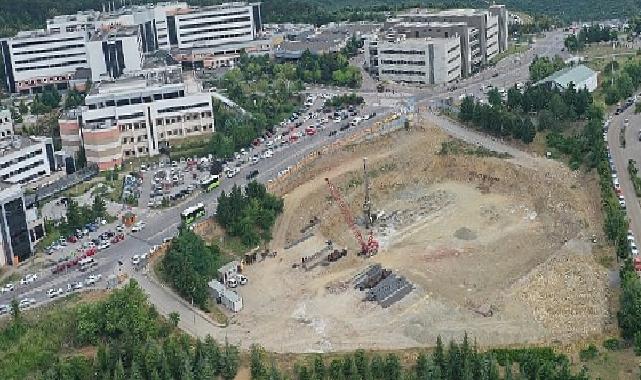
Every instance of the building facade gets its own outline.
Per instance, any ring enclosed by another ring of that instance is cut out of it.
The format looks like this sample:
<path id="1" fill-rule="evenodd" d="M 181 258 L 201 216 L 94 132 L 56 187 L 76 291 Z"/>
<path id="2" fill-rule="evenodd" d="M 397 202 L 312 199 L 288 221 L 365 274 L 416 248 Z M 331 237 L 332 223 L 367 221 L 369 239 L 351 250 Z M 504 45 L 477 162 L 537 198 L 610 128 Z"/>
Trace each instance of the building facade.
<path id="1" fill-rule="evenodd" d="M 423 85 L 450 83 L 455 81 L 461 77 L 461 52 L 459 35 L 446 38 L 414 38 L 408 39 L 401 36 L 393 40 L 368 40 L 365 46 L 365 54 L 370 66 L 370 70 L 379 80 L 400 83 Z"/>
<path id="2" fill-rule="evenodd" d="M 0 267 L 16 264 L 29 258 L 33 252 L 33 245 L 30 238 L 24 195 L 21 187 L 17 185 L 11 186 L 0 184 Z"/>
<path id="3" fill-rule="evenodd" d="M 0 182 L 11 184 L 25 184 L 36 181 L 41 178 L 49 175 L 56 170 L 55 163 L 53 142 L 51 138 L 41 137 L 34 137 L 24 138 L 20 136 L 14 136 L 14 137 L 0 141 Z"/>
<path id="4" fill-rule="evenodd" d="M 152 156 L 157 154 L 164 148 L 168 148 L 173 142 L 190 137 L 208 136 L 214 132 L 214 121 L 211 96 L 210 92 L 203 92 L 200 87 L 189 85 L 183 81 L 182 70 L 177 66 L 146 71 L 114 81 L 99 83 L 85 99 L 85 105 L 79 110 L 68 114 L 59 120 L 63 149 L 72 152 L 77 151 L 81 145 L 84 146 L 87 161 L 98 165 L 101 171 L 110 169 L 130 158 Z"/>
<path id="5" fill-rule="evenodd" d="M 472 9 L 450 9 L 437 12 L 428 12 L 421 10 L 417 12 L 401 14 L 397 17 L 402 21 L 411 22 L 420 22 L 429 23 L 433 22 L 452 23 L 463 22 L 479 31 L 479 42 L 483 65 L 487 64 L 501 51 L 499 43 L 499 17 L 488 10 Z M 505 28 L 502 32 L 507 37 L 507 24 L 500 26 Z M 507 48 L 507 41 L 504 46 Z"/>
<path id="6" fill-rule="evenodd" d="M 15 37 L 0 41 L 4 63 L 4 68 L 7 88 L 13 93 L 24 93 L 39 92 L 47 86 L 54 86 L 60 89 L 66 89 L 77 68 L 88 67 L 86 50 L 87 36 L 85 32 L 51 33 L 42 31 L 19 32 Z"/>
<path id="7" fill-rule="evenodd" d="M 461 76 L 466 77 L 480 70 L 483 60 L 480 44 L 479 30 L 470 26 L 466 23 L 462 22 L 453 22 L 449 23 L 437 22 L 426 23 L 422 22 L 401 22 L 392 26 L 396 32 L 403 35 L 407 38 L 447 38 L 458 35 L 460 39 L 461 57 Z"/>
<path id="8" fill-rule="evenodd" d="M 100 31 L 92 33 L 91 39 L 87 42 L 87 56 L 91 73 L 91 78 L 92 82 L 97 82 L 103 79 L 115 79 L 126 73 L 130 73 L 140 71 L 143 65 L 143 42 L 139 28 L 135 27 L 122 27 L 114 31 L 104 32 Z"/>

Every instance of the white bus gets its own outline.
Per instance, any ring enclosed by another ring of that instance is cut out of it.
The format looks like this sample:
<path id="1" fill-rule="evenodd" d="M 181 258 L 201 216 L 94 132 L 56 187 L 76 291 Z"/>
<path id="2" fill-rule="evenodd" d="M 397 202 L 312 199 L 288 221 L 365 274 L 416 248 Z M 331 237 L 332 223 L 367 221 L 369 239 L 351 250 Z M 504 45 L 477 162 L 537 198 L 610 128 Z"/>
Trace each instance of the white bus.
<path id="1" fill-rule="evenodd" d="M 188 208 L 184 210 L 181 214 L 181 220 L 185 225 L 189 225 L 193 224 L 196 220 L 205 216 L 205 207 L 203 203 L 199 203 L 196 205 Z"/>

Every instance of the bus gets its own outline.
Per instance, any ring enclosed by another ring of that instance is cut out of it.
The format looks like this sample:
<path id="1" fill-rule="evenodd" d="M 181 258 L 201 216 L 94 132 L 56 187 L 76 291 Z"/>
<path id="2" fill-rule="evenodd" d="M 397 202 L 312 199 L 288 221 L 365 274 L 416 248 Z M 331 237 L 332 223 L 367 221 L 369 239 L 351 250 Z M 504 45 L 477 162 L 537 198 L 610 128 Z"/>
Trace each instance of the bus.
<path id="1" fill-rule="evenodd" d="M 184 225 L 190 225 L 200 218 L 205 216 L 205 207 L 203 203 L 199 203 L 196 205 L 188 208 L 184 210 L 181 214 L 181 219 Z"/>
<path id="2" fill-rule="evenodd" d="M 220 179 L 219 175 L 212 175 L 207 178 L 200 180 L 200 184 L 203 190 L 207 192 L 211 191 L 216 188 L 220 185 Z"/>
<path id="3" fill-rule="evenodd" d="M 85 271 L 97 265 L 96 261 L 91 257 L 87 257 L 78 261 L 79 270 L 81 271 Z"/>

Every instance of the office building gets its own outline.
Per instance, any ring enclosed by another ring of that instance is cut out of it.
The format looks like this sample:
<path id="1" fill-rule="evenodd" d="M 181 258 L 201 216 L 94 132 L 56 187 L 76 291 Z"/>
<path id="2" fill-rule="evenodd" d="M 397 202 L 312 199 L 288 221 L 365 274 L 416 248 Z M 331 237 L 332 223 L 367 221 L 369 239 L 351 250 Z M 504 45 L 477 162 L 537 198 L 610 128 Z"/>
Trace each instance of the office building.
<path id="1" fill-rule="evenodd" d="M 14 135 L 13 121 L 11 111 L 7 109 L 0 109 L 0 140 L 4 140 Z"/>
<path id="2" fill-rule="evenodd" d="M 365 41 L 365 56 L 372 74 L 382 81 L 422 85 L 449 83 L 461 78 L 461 56 L 460 37 L 456 35 L 446 38 L 406 38 L 402 35 L 388 36 L 384 40 L 375 37 Z"/>
<path id="3" fill-rule="evenodd" d="M 490 5 L 489 10 L 491 14 L 497 17 L 498 27 L 498 32 L 499 52 L 507 51 L 508 47 L 508 31 L 509 17 L 507 9 L 505 5 Z"/>
<path id="4" fill-rule="evenodd" d="M 428 12 L 424 10 L 419 10 L 415 12 L 402 14 L 397 17 L 402 21 L 409 22 L 418 22 L 431 23 L 435 22 L 448 23 L 454 23 L 463 22 L 479 31 L 479 43 L 482 56 L 482 62 L 485 66 L 501 51 L 499 41 L 499 27 L 504 28 L 502 32 L 507 37 L 507 24 L 499 25 L 499 16 L 493 13 L 489 10 L 471 9 L 451 9 L 435 12 Z M 504 46 L 507 48 L 507 41 Z"/>
<path id="5" fill-rule="evenodd" d="M 101 171 L 110 169 L 130 158 L 151 156 L 155 155 L 175 141 L 191 137 L 207 136 L 213 133 L 214 129 L 211 94 L 205 91 L 188 75 L 184 76 L 180 67 L 174 66 L 146 70 L 112 81 L 104 81 L 94 87 L 85 99 L 85 106 L 71 112 L 61 118 L 59 122 L 63 149 L 74 153 L 83 144 L 87 161 L 98 165 Z"/>
<path id="6" fill-rule="evenodd" d="M 28 224 L 27 210 L 25 203 L 24 195 L 21 187 L 17 185 L 10 186 L 6 184 L 0 183 L 0 267 L 16 264 L 29 258 L 33 252 L 33 246 L 30 236 Z"/>
<path id="7" fill-rule="evenodd" d="M 136 72 L 141 70 L 143 65 L 143 49 L 142 40 L 139 28 L 134 26 L 130 27 L 124 27 L 111 31 L 99 31 L 93 32 L 87 44 L 87 56 L 91 73 L 91 82 L 97 82 L 103 79 L 114 79 L 119 77 L 124 74 Z"/>
<path id="8" fill-rule="evenodd" d="M 428 23 L 422 22 L 398 22 L 393 24 L 390 28 L 399 34 L 403 35 L 407 38 L 447 38 L 458 35 L 460 39 L 461 55 L 461 76 L 466 77 L 479 71 L 481 67 L 483 59 L 480 44 L 479 30 L 470 26 L 464 22 L 432 22 Z"/>
<path id="9" fill-rule="evenodd" d="M 53 150 L 54 151 L 52 139 L 44 137 L 24 137 L 16 135 L 8 139 L 0 141 L 0 182 L 12 184 L 24 184 L 36 181 L 41 178 L 49 175 L 56 170 Z"/>
<path id="10" fill-rule="evenodd" d="M 86 52 L 87 35 L 85 32 L 51 33 L 41 30 L 35 31 L 20 32 L 14 37 L 0 41 L 7 87 L 13 93 L 26 93 L 39 92 L 47 86 L 54 86 L 59 89 L 66 89 L 77 68 L 88 67 Z"/>

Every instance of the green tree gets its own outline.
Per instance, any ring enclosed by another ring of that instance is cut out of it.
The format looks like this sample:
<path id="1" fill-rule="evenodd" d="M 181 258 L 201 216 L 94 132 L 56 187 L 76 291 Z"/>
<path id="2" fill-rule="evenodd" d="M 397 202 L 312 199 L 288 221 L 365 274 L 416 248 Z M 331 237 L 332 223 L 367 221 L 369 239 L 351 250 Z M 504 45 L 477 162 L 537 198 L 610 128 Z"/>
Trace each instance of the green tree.
<path id="1" fill-rule="evenodd" d="M 180 320 L 180 316 L 178 312 L 171 312 L 168 316 L 170 323 L 176 329 Z"/>
<path id="2" fill-rule="evenodd" d="M 501 107 L 502 105 L 502 99 L 500 94 L 497 88 L 493 87 L 488 93 L 488 103 L 494 107 Z"/>
<path id="3" fill-rule="evenodd" d="M 118 359 L 118 360 L 114 369 L 113 374 L 113 380 L 124 380 L 126 379 L 124 367 L 122 360 L 123 359 Z"/>
<path id="4" fill-rule="evenodd" d="M 106 204 L 104 200 L 101 196 L 97 195 L 94 198 L 92 208 L 93 218 L 102 218 L 106 216 Z"/>
<path id="5" fill-rule="evenodd" d="M 641 330 L 641 283 L 636 275 L 633 271 L 624 271 L 621 273 L 622 277 L 622 283 L 621 287 L 622 291 L 620 298 L 620 309 L 618 313 L 618 319 L 622 334 L 624 338 L 629 339 L 635 338 L 635 334 Z"/>

